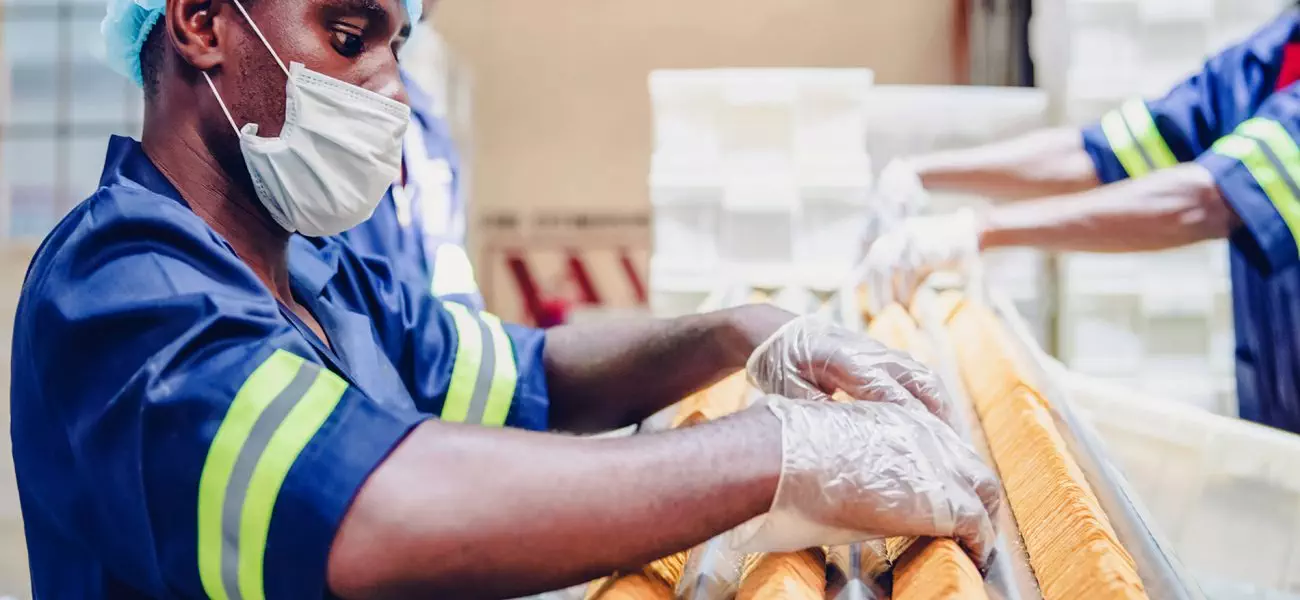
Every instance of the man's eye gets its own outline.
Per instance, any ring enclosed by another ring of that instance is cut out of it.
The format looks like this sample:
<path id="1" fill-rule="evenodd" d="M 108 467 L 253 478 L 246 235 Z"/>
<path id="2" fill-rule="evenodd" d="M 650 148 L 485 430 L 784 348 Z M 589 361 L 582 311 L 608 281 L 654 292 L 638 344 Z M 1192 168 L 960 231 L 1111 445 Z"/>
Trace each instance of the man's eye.
<path id="1" fill-rule="evenodd" d="M 334 46 L 336 51 L 343 56 L 348 57 L 353 57 L 358 55 L 364 50 L 363 40 L 361 36 L 354 32 L 343 30 L 336 30 L 332 32 Z"/>

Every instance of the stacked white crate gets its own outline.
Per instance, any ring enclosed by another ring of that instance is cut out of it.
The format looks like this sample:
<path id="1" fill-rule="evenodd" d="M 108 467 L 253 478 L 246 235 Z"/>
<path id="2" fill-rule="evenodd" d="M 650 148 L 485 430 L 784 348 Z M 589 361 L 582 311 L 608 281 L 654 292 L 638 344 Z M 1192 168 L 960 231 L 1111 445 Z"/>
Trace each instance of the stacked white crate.
<path id="1" fill-rule="evenodd" d="M 1122 382 L 1135 389 L 1173 398 L 1221 414 L 1236 414 L 1232 323 L 1228 268 L 1228 250 L 1223 242 L 1209 242 L 1166 252 L 1129 255 L 1074 254 L 1065 258 L 1062 270 L 1064 290 L 1060 326 L 1061 357 L 1074 371 Z"/>
<path id="2" fill-rule="evenodd" d="M 1123 100 L 1136 96 L 1157 97 L 1201 66 L 1204 60 L 1228 45 L 1241 40 L 1292 3 L 1288 0 L 1035 0 L 1031 47 L 1041 85 L 1055 95 L 1068 122 L 1089 123 Z"/>
<path id="3" fill-rule="evenodd" d="M 816 289 L 834 289 L 850 269 L 859 252 L 871 182 L 871 165 L 867 154 L 865 102 L 874 77 L 866 69 L 721 69 L 654 72 L 649 79 L 654 112 L 655 146 L 649 180 L 654 216 L 654 254 L 651 261 L 652 306 L 659 312 L 673 312 L 675 307 L 696 306 L 714 289 L 737 284 L 773 288 L 799 285 Z"/>
<path id="4" fill-rule="evenodd" d="M 1061 282 L 1063 297 L 1058 331 L 1061 355 L 1074 369 L 1225 414 L 1235 414 L 1235 387 L 1232 366 L 1232 326 L 1227 264 L 1228 250 L 1222 241 L 1164 253 L 1107 256 L 1077 255 L 1065 259 Z M 1200 68 L 1204 61 L 1229 44 L 1241 40 L 1292 3 L 1288 0 L 1036 0 L 1031 47 L 1041 84 L 1052 94 L 1056 115 L 1070 124 L 1088 124 L 1130 97 L 1157 97 Z"/>

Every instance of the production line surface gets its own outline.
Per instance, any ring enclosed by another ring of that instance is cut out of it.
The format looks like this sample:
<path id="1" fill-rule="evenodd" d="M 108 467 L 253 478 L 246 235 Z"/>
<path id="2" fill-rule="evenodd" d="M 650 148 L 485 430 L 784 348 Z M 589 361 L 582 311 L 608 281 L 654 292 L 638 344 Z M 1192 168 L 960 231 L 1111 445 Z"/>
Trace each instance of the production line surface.
<path id="1" fill-rule="evenodd" d="M 997 465 L 1008 488 L 1002 488 L 1004 510 L 999 514 L 997 551 L 983 579 L 961 547 L 951 540 L 894 540 L 882 545 L 854 545 L 850 557 L 868 571 L 880 563 L 893 571 L 877 583 L 855 587 L 826 578 L 828 559 L 823 549 L 744 557 L 722 556 L 714 574 L 686 574 L 709 585 L 681 581 L 692 556 L 684 552 L 630 573 L 613 576 L 589 587 L 588 599 L 737 598 L 744 600 L 823 598 L 866 600 L 883 599 L 891 587 L 894 599 L 1015 600 L 1185 598 L 1199 597 L 1172 565 L 1112 471 L 1099 467 L 1100 455 L 1095 442 L 1081 441 L 1071 415 L 1061 416 L 1040 388 L 1048 389 L 1021 342 L 993 309 L 949 295 L 929 295 L 912 307 L 915 314 L 894 306 L 872 322 L 871 335 L 891 345 L 908 349 L 936 369 L 957 402 L 956 422 L 968 425 L 960 432 L 990 464 Z M 752 393 L 740 373 L 684 401 L 676 425 L 685 426 L 744 408 Z M 692 552 L 715 552 L 727 541 L 721 537 Z M 1112 528 L 1108 512 L 1117 510 L 1120 522 Z M 1129 544 L 1139 549 L 1130 556 Z"/>

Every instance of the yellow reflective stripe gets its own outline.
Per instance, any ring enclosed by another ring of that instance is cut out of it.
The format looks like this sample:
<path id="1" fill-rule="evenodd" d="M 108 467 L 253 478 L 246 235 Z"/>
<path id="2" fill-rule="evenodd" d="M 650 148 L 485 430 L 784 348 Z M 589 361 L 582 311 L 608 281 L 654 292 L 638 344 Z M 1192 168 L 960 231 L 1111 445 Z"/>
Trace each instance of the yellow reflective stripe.
<path id="1" fill-rule="evenodd" d="M 494 340 L 495 366 L 487 401 L 483 416 L 483 424 L 491 426 L 501 426 L 505 424 L 517 385 L 518 373 L 510 339 L 496 316 L 483 312 L 480 316 Z"/>
<path id="2" fill-rule="evenodd" d="M 200 477 L 198 503 L 198 560 L 201 583 L 209 597 L 218 600 L 227 600 L 228 596 L 223 584 L 221 567 L 223 543 L 222 526 L 222 512 L 230 477 L 240 452 L 258 418 L 275 397 L 288 386 L 303 363 L 303 359 L 283 351 L 277 351 L 260 365 L 245 381 L 238 391 L 215 435 L 208 451 Z"/>
<path id="3" fill-rule="evenodd" d="M 1300 183 L 1300 150 L 1288 131 L 1279 123 L 1272 120 L 1260 118 L 1253 118 L 1240 125 L 1236 131 L 1241 134 L 1255 138 L 1264 142 L 1284 168 L 1292 183 Z"/>
<path id="4" fill-rule="evenodd" d="M 1131 178 L 1136 178 L 1147 174 L 1150 170 L 1141 150 L 1137 146 L 1137 142 L 1130 133 L 1122 115 L 1117 111 L 1111 111 L 1102 118 L 1101 124 L 1102 130 L 1110 146 L 1127 174 Z"/>
<path id="5" fill-rule="evenodd" d="M 239 526 L 239 587 L 244 600 L 264 600 L 264 560 L 267 537 L 277 497 L 290 469 L 305 447 L 316 434 L 334 411 L 348 387 L 346 381 L 328 369 L 321 369 L 314 382 L 275 431 L 257 463 L 250 482 Z"/>
<path id="6" fill-rule="evenodd" d="M 1121 110 L 1132 134 L 1140 144 L 1154 169 L 1169 168 L 1179 163 L 1160 133 L 1146 105 L 1142 100 L 1135 99 L 1127 102 L 1122 106 Z"/>
<path id="7" fill-rule="evenodd" d="M 253 371 L 237 391 L 210 444 L 200 476 L 198 494 L 197 558 L 201 583 L 208 597 L 220 600 L 257 600 L 263 598 L 263 570 L 266 536 L 274 503 L 289 467 L 335 407 L 347 386 L 339 376 L 288 352 L 277 350 Z"/>
<path id="8" fill-rule="evenodd" d="M 468 414 L 483 356 L 483 343 L 481 330 L 476 319 L 472 316 L 468 309 L 457 303 L 447 302 L 443 305 L 452 316 L 457 335 L 457 344 L 453 367 L 448 390 L 441 414 L 441 419 L 447 421 L 464 422 Z"/>
<path id="9" fill-rule="evenodd" d="M 1257 140 L 1234 134 L 1221 139 L 1212 146 L 1211 150 L 1216 153 L 1239 160 L 1247 169 L 1286 223 L 1300 249 L 1300 201 L 1292 190 L 1292 184 L 1284 179 L 1285 175 L 1277 170 L 1270 159 L 1264 154 Z"/>

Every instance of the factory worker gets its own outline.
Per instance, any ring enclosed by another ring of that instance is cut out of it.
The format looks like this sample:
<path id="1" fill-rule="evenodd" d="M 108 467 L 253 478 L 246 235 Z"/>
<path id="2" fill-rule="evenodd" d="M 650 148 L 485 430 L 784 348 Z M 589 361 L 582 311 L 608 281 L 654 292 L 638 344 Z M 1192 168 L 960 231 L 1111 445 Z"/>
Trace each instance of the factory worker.
<path id="1" fill-rule="evenodd" d="M 882 177 L 882 187 L 892 196 L 915 196 L 920 188 L 964 191 L 1024 200 L 986 210 L 917 218 L 894 230 L 871 247 L 864 264 L 877 306 L 895 298 L 906 300 L 930 271 L 970 266 L 977 251 L 1005 247 L 1033 247 L 1055 251 L 1126 252 L 1160 250 L 1217 238 L 1229 239 L 1240 413 L 1243 418 L 1300 433 L 1300 269 L 1295 268 L 1300 259 L 1300 151 L 1296 141 L 1300 125 L 1300 9 L 1294 7 L 1241 42 L 1208 60 L 1204 67 L 1157 100 L 1128 100 L 1091 127 L 1037 132 L 1018 139 L 971 150 L 947 152 L 890 165 Z"/>
<path id="2" fill-rule="evenodd" d="M 16 316 L 11 393 L 14 456 L 36 598 L 427 598 L 510 597 L 566 586 L 686 548 L 740 524 L 746 548 L 790 548 L 891 534 L 955 536 L 980 560 L 989 556 L 997 486 L 990 472 L 945 423 L 943 394 L 931 372 L 869 339 L 770 307 L 754 306 L 667 321 L 636 320 L 539 330 L 517 327 L 400 282 L 384 259 L 359 255 L 333 236 L 364 221 L 398 173 L 408 112 L 395 56 L 420 6 L 382 0 L 112 0 L 104 27 L 111 59 L 145 85 L 144 140 L 112 139 L 98 190 L 56 226 L 33 259 Z M 756 385 L 774 396 L 737 416 L 675 432 L 598 440 L 537 432 L 606 430 L 635 422 L 746 364 Z M 825 401 L 835 389 L 860 400 L 844 403 Z"/>
<path id="3" fill-rule="evenodd" d="M 410 280 L 413 286 L 425 289 L 442 299 L 455 301 L 480 311 L 484 305 L 465 246 L 467 212 L 461 192 L 460 165 L 447 123 L 436 113 L 434 97 L 404 68 L 401 73 L 411 111 L 411 120 L 403 141 L 403 157 L 401 173 L 385 195 L 370 218 L 341 235 L 359 254 L 372 254 L 386 258 L 399 275 Z M 422 21 L 413 27 L 411 37 L 402 51 L 403 60 L 416 60 L 412 53 L 431 51 L 433 32 L 426 21 L 437 0 L 423 0 Z"/>

